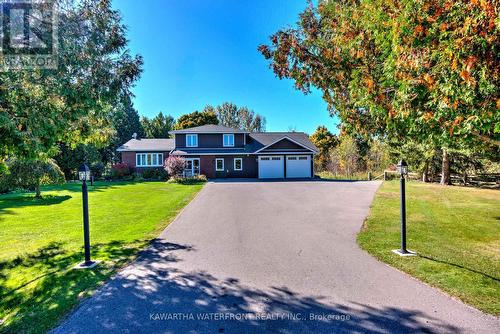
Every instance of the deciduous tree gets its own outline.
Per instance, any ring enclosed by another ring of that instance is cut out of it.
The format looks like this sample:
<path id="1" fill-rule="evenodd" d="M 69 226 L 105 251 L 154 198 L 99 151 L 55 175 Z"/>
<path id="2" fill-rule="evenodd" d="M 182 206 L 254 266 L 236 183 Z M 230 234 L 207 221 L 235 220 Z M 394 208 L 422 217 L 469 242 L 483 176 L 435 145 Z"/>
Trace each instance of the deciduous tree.
<path id="1" fill-rule="evenodd" d="M 200 126 L 210 124 L 220 124 L 214 111 L 204 111 L 202 112 L 196 111 L 189 114 L 185 114 L 178 118 L 177 122 L 175 124 L 175 129 L 182 129 Z"/>
<path id="2" fill-rule="evenodd" d="M 64 174 L 57 165 L 54 160 L 49 159 L 45 161 L 39 160 L 33 160 L 11 159 L 8 164 L 8 183 L 13 188 L 34 189 L 37 198 L 41 198 L 41 185 L 56 184 L 64 182 Z"/>
<path id="3" fill-rule="evenodd" d="M 338 145 L 338 140 L 337 136 L 333 134 L 324 126 L 319 126 L 316 130 L 310 137 L 311 140 L 319 150 L 321 152 L 315 156 L 315 164 L 318 169 L 322 171 L 327 169 L 328 165 L 330 161 L 330 152 L 334 147 Z"/>
<path id="4" fill-rule="evenodd" d="M 173 129 L 175 121 L 173 117 L 169 115 L 164 115 L 161 111 L 158 115 L 151 119 L 144 117 L 141 120 L 141 124 L 145 134 L 146 138 L 170 138 L 169 132 Z"/>

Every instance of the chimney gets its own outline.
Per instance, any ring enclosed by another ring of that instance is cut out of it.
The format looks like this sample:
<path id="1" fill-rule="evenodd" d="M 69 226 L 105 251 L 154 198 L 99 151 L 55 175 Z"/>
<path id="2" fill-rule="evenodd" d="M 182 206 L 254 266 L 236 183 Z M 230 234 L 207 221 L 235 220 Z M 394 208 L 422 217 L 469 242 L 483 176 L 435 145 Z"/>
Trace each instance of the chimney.
<path id="1" fill-rule="evenodd" d="M 137 139 L 137 133 L 133 133 L 132 137 L 133 139 Z"/>

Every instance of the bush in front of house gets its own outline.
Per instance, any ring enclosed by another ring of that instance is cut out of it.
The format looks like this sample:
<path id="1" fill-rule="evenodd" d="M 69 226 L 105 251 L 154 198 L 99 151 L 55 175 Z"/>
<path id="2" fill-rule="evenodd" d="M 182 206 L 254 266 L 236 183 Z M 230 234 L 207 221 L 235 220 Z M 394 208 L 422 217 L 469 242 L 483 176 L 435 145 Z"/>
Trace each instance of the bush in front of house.
<path id="1" fill-rule="evenodd" d="M 166 182 L 170 183 L 174 183 L 186 185 L 190 185 L 195 184 L 207 182 L 207 177 L 204 175 L 196 175 L 198 176 L 186 177 L 172 177 Z"/>
<path id="2" fill-rule="evenodd" d="M 117 163 L 111 166 L 111 176 L 114 178 L 124 178 L 131 175 L 131 171 L 129 165 L 125 163 Z"/>
<path id="3" fill-rule="evenodd" d="M 144 169 L 140 174 L 143 179 L 148 180 L 167 180 L 168 178 L 168 174 L 166 170 L 162 169 Z"/>
<path id="4" fill-rule="evenodd" d="M 169 156 L 165 161 L 165 169 L 170 177 L 174 178 L 178 178 L 182 177 L 185 167 L 185 159 L 181 157 L 175 156 Z"/>

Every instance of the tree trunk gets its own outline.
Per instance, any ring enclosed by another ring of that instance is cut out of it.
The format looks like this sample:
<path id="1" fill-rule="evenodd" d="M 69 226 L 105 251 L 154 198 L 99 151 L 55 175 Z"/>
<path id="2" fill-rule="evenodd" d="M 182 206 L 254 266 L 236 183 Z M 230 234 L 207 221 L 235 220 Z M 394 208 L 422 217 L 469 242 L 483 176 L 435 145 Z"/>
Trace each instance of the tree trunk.
<path id="1" fill-rule="evenodd" d="M 422 182 L 428 182 L 429 180 L 428 170 L 429 168 L 429 160 L 426 160 L 425 163 L 422 175 Z"/>
<path id="2" fill-rule="evenodd" d="M 41 198 L 41 193 L 40 186 L 38 183 L 35 188 L 36 193 L 35 196 L 37 198 Z"/>
<path id="3" fill-rule="evenodd" d="M 450 183 L 450 168 L 449 155 L 447 150 L 443 148 L 442 167 L 441 176 L 441 180 L 440 184 L 443 185 L 449 185 Z"/>

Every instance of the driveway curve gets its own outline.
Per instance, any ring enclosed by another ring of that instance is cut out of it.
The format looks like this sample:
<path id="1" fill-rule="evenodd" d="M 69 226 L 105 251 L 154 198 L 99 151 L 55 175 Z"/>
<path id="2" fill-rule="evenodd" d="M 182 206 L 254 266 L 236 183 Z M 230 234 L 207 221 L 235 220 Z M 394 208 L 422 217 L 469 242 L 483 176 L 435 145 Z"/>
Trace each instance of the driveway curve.
<path id="1" fill-rule="evenodd" d="M 358 247 L 355 240 L 380 182 L 305 182 L 210 182 L 152 245 L 133 263 L 120 272 L 91 298 L 87 300 L 53 332 L 60 333 L 361 333 L 495 333 L 500 327 L 499 320 L 470 307 L 376 260 Z"/>

